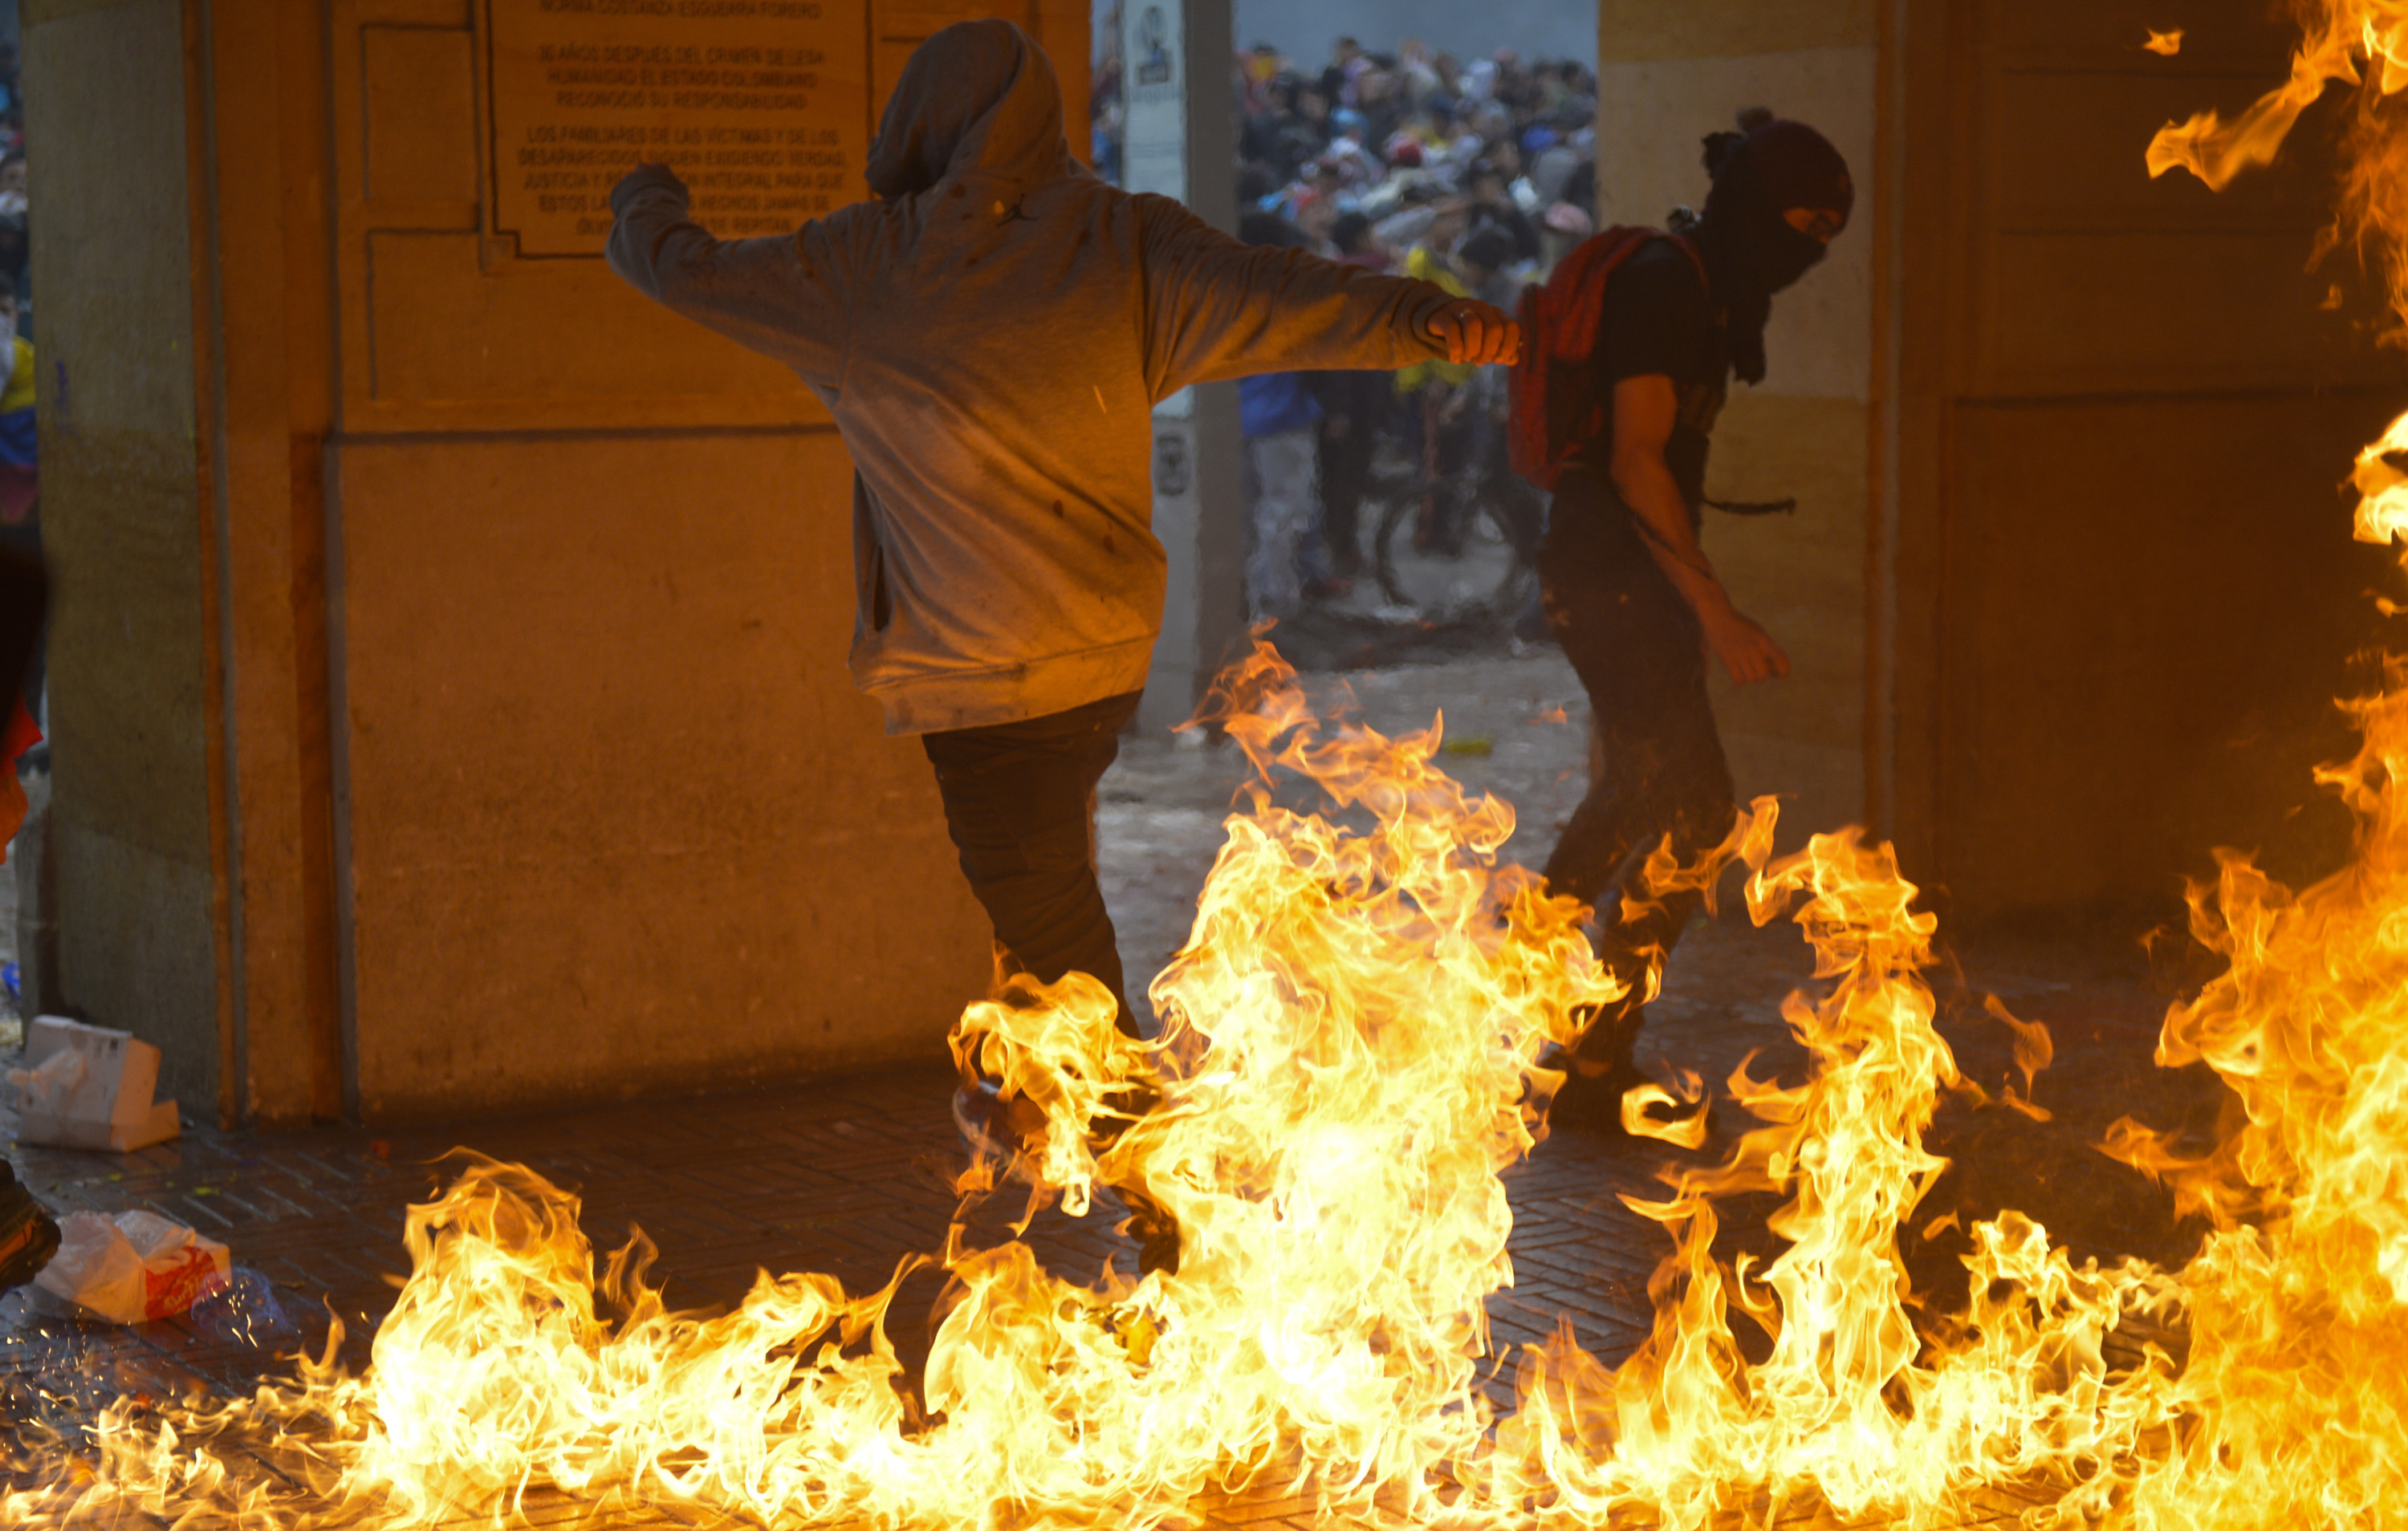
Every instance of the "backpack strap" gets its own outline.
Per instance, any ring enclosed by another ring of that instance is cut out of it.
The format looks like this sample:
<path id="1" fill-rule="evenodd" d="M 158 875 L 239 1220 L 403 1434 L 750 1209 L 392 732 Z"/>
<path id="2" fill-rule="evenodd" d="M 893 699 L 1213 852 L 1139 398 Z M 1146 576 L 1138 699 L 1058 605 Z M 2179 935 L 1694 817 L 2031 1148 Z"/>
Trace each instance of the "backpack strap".
<path id="1" fill-rule="evenodd" d="M 1707 507 L 1727 514 L 1744 517 L 1794 514 L 1799 507 L 1795 496 L 1787 496 L 1779 500 L 1765 502 L 1732 502 L 1706 498 L 1702 503 Z"/>
<path id="2" fill-rule="evenodd" d="M 1508 444 L 1513 472 L 1542 488 L 1553 491 L 1574 447 L 1605 426 L 1611 401 L 1596 399 L 1584 375 L 1602 323 L 1607 285 L 1614 271 L 1658 238 L 1670 241 L 1687 256 L 1703 280 L 1708 279 L 1701 251 L 1684 236 L 1642 226 L 1616 226 L 1591 236 L 1565 257 L 1544 285 L 1526 287 L 1518 309 L 1525 335 L 1521 356 L 1511 376 L 1512 421 Z"/>

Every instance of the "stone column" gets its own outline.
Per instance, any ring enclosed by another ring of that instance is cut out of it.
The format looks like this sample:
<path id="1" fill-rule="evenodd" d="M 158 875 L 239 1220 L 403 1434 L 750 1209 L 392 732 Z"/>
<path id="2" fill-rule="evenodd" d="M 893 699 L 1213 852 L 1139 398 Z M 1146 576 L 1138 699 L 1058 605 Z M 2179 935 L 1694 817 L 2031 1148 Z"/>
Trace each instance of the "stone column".
<path id="1" fill-rule="evenodd" d="M 197 131 L 194 21 L 176 0 L 37 4 L 23 13 L 33 199 L 43 208 L 33 251 L 45 542 L 54 584 L 48 675 L 53 789 L 47 844 L 62 922 L 55 993 L 103 1023 L 132 1028 L 166 1053 L 163 1086 L 194 1109 L 233 1115 L 241 1097 L 226 1061 L 234 1008 L 230 954 L 234 929 L 222 731 L 227 626 L 204 405 L 210 330 L 197 240 L 208 207 L 203 136 Z"/>
<path id="2" fill-rule="evenodd" d="M 1154 530 L 1169 555 L 1165 619 L 1137 725 L 1142 730 L 1167 730 L 1185 720 L 1218 669 L 1235 652 L 1246 631 L 1243 576 L 1246 506 L 1235 384 L 1224 383 L 1187 389 L 1157 408 L 1154 416 Z M 1123 7 L 1124 89 L 1127 99 L 1125 175 L 1127 190 L 1177 196 L 1218 227 L 1235 226 L 1234 110 L 1227 71 L 1233 33 L 1229 0 L 1126 0 Z"/>

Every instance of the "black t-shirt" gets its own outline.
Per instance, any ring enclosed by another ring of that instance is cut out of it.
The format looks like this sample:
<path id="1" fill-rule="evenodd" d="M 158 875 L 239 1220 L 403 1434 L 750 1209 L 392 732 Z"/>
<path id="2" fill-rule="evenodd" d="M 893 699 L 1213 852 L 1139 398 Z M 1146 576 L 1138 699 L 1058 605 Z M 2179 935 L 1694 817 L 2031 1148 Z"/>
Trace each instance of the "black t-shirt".
<path id="1" fill-rule="evenodd" d="M 1627 259 L 1608 279 L 1590 384 L 1598 401 L 1609 405 L 1607 427 L 1593 440 L 1577 448 L 1571 461 L 1602 479 L 1611 465 L 1612 444 L 1610 403 L 1615 384 L 1628 378 L 1661 375 L 1671 379 L 1677 401 L 1677 420 L 1665 450 L 1666 463 L 1688 504 L 1694 524 L 1700 515 L 1710 436 L 1726 397 L 1730 361 L 1727 332 L 1696 264 L 1670 239 L 1657 239 Z"/>

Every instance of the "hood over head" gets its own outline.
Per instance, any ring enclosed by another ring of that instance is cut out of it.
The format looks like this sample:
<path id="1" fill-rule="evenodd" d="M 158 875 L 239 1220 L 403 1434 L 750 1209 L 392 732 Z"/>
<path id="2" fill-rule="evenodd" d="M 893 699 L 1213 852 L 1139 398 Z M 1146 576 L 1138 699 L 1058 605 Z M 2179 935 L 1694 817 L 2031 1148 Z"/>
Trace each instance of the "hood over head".
<path id="1" fill-rule="evenodd" d="M 895 88 L 867 156 L 867 177 L 871 192 L 886 199 L 927 190 L 945 177 L 975 171 L 1028 185 L 1071 174 L 1075 166 L 1065 136 L 1061 92 L 1049 58 L 1026 31 L 1008 21 L 987 20 L 959 22 L 939 30 L 914 51 Z"/>

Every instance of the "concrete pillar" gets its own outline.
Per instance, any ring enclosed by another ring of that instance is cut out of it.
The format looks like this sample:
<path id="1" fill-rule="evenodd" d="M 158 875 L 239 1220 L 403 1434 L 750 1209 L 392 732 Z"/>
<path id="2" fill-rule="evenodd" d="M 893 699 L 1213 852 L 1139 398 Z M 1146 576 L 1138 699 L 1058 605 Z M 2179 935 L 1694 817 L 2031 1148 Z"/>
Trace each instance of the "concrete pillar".
<path id="1" fill-rule="evenodd" d="M 1246 508 L 1236 385 L 1223 382 L 1186 390 L 1158 407 L 1154 415 L 1154 531 L 1169 556 L 1165 619 L 1137 723 L 1141 730 L 1168 729 L 1186 720 L 1218 668 L 1233 656 L 1247 631 L 1242 573 Z M 1126 109 L 1124 178 L 1127 190 L 1178 197 L 1217 226 L 1234 228 L 1236 109 L 1226 73 L 1232 36 L 1230 0 L 1125 0 L 1121 41 Z"/>
<path id="2" fill-rule="evenodd" d="M 707 189 L 699 211 L 730 233 L 854 198 L 874 116 L 912 45 L 954 19 L 1008 14 L 1052 49 L 1077 121 L 1085 119 L 1086 10 L 1076 1 L 853 3 L 652 39 L 643 25 L 512 0 L 44 0 L 27 7 L 47 531 L 59 581 L 51 656 L 60 979 L 66 1002 L 164 1047 L 169 1089 L 233 1122 L 425 1115 L 732 1084 L 891 1057 L 937 1058 L 944 1028 L 987 976 L 987 926 L 955 869 L 924 761 L 850 685 L 849 465 L 826 414 L 791 375 L 643 302 L 603 267 L 597 220 L 617 163 L 527 159 L 523 149 L 605 142 L 640 116 L 646 154 L 697 168 L 713 132 L 759 131 L 713 107 L 578 97 L 545 73 L 544 49 L 627 40 L 808 51 L 814 83 L 774 122 L 810 160 L 768 193 Z"/>
<path id="3" fill-rule="evenodd" d="M 66 1000 L 109 1024 L 129 1027 L 165 1051 L 164 1087 L 195 1109 L 231 1111 L 240 1097 L 224 1060 L 232 1032 L 231 914 L 222 773 L 223 584 L 203 415 L 208 325 L 196 239 L 207 207 L 201 140 L 194 132 L 194 19 L 174 0 L 126 0 L 119 5 L 30 4 L 24 11 L 28 138 L 38 147 L 30 193 L 44 208 L 34 256 L 46 547 L 55 573 L 48 680 L 53 786 L 49 845 L 62 921 L 59 985 Z"/>
<path id="4" fill-rule="evenodd" d="M 57 1012 L 63 1002 L 58 982 L 58 934 L 54 866 L 48 851 L 49 837 L 50 772 L 30 771 L 21 780 L 28 799 L 26 816 L 11 844 L 8 873 L 14 877 L 16 899 L 15 948 L 19 968 L 19 1001 L 22 1013 L 30 1016 Z"/>

